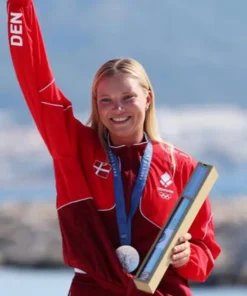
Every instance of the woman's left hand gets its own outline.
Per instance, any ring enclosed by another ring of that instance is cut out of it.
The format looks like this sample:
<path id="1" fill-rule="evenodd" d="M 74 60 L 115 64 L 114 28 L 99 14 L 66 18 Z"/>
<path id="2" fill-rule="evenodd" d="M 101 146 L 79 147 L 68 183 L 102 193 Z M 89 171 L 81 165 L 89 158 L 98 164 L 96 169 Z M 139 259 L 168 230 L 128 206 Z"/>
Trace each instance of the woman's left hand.
<path id="1" fill-rule="evenodd" d="M 177 243 L 173 249 L 171 257 L 171 263 L 173 266 L 174 267 L 180 267 L 186 264 L 189 260 L 191 252 L 190 246 L 190 242 L 189 241 L 192 237 L 190 233 L 186 233 L 186 234 L 182 236 L 178 239 Z"/>

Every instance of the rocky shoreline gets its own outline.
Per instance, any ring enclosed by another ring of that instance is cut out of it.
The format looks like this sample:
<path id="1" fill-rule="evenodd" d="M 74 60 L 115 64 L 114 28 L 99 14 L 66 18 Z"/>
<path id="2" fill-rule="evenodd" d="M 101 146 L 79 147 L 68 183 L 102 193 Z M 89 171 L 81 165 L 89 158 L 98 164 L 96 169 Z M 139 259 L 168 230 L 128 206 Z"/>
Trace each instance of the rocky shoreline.
<path id="1" fill-rule="evenodd" d="M 63 263 L 62 256 L 60 231 L 59 230 L 54 203 L 36 202 L 7 202 L 0 204 L 0 266 L 10 266 L 32 268 L 66 268 Z M 215 268 L 212 274 L 209 278 L 206 284 L 212 285 L 221 284 L 247 284 L 247 232 L 246 228 L 247 224 L 247 196 L 241 198 L 229 199 L 225 200 L 221 199 L 216 199 L 211 202 L 214 214 L 215 228 L 217 240 L 222 248 L 222 253 L 216 262 Z"/>

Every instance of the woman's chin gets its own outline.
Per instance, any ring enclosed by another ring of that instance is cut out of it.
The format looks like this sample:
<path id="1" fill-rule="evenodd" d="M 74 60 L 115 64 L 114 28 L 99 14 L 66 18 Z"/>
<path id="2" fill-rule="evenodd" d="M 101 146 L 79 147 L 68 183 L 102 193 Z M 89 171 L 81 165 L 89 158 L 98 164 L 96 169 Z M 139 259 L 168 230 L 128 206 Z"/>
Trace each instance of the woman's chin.
<path id="1" fill-rule="evenodd" d="M 133 132 L 133 130 L 125 130 L 119 131 L 110 130 L 109 132 L 111 141 L 114 146 L 127 145 L 132 145 L 141 142 L 141 141 L 143 137 L 143 131 L 140 131 L 140 133 L 136 132 Z"/>
<path id="2" fill-rule="evenodd" d="M 114 137 L 118 137 L 123 138 L 131 136 L 132 133 L 133 135 L 133 125 L 131 124 L 125 124 L 120 125 L 120 124 L 118 125 L 112 125 L 108 128 L 110 135 L 112 135 Z"/>

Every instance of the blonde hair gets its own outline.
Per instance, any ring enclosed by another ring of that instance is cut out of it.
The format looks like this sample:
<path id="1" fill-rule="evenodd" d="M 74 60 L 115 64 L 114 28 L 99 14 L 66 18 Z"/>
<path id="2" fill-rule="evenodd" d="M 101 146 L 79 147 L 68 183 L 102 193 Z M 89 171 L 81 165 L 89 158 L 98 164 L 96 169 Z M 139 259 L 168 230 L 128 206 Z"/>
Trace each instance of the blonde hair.
<path id="1" fill-rule="evenodd" d="M 109 60 L 100 67 L 96 73 L 94 79 L 92 87 L 91 102 L 92 111 L 87 123 L 98 135 L 101 144 L 104 149 L 106 147 L 105 130 L 104 126 L 100 119 L 98 111 L 97 102 L 97 88 L 101 80 L 105 77 L 110 77 L 115 75 L 119 73 L 125 73 L 138 80 L 139 84 L 147 93 L 150 92 L 152 99 L 149 106 L 148 110 L 146 110 L 146 115 L 144 123 L 144 130 L 150 139 L 154 141 L 164 142 L 161 138 L 158 131 L 156 114 L 155 109 L 155 97 L 152 85 L 146 72 L 143 66 L 139 62 L 134 59 L 130 58 L 119 58 L 117 59 Z M 172 161 L 173 165 L 175 164 L 173 154 L 173 147 L 170 143 L 166 143 L 170 148 L 171 153 L 172 157 Z"/>

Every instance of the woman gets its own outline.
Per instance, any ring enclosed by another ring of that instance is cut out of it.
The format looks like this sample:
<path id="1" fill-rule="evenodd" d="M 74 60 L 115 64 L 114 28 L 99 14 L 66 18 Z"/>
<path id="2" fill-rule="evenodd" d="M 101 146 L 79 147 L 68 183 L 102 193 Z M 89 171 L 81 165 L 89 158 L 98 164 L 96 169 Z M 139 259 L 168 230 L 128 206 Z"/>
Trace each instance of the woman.
<path id="1" fill-rule="evenodd" d="M 189 155 L 161 141 L 157 135 L 155 119 L 154 94 L 151 84 L 142 66 L 133 59 L 117 59 L 105 63 L 96 74 L 92 90 L 92 112 L 89 122 L 90 127 L 84 125 L 74 118 L 71 104 L 57 87 L 48 63 L 40 30 L 32 0 L 8 0 L 8 21 L 10 50 L 17 77 L 28 106 L 53 159 L 57 193 L 57 208 L 63 243 L 64 263 L 76 269 L 69 296 L 89 295 L 146 295 L 136 289 L 133 283 L 133 274 L 123 269 L 114 251 L 121 245 L 130 245 L 137 250 L 142 261 L 171 212 L 192 172 L 196 163 Z M 214 226 L 209 201 L 207 198 L 189 231 L 180 238 L 171 255 L 171 264 L 154 295 L 191 295 L 187 280 L 205 281 L 214 266 L 214 260 L 220 254 L 220 249 L 214 239 Z"/>

